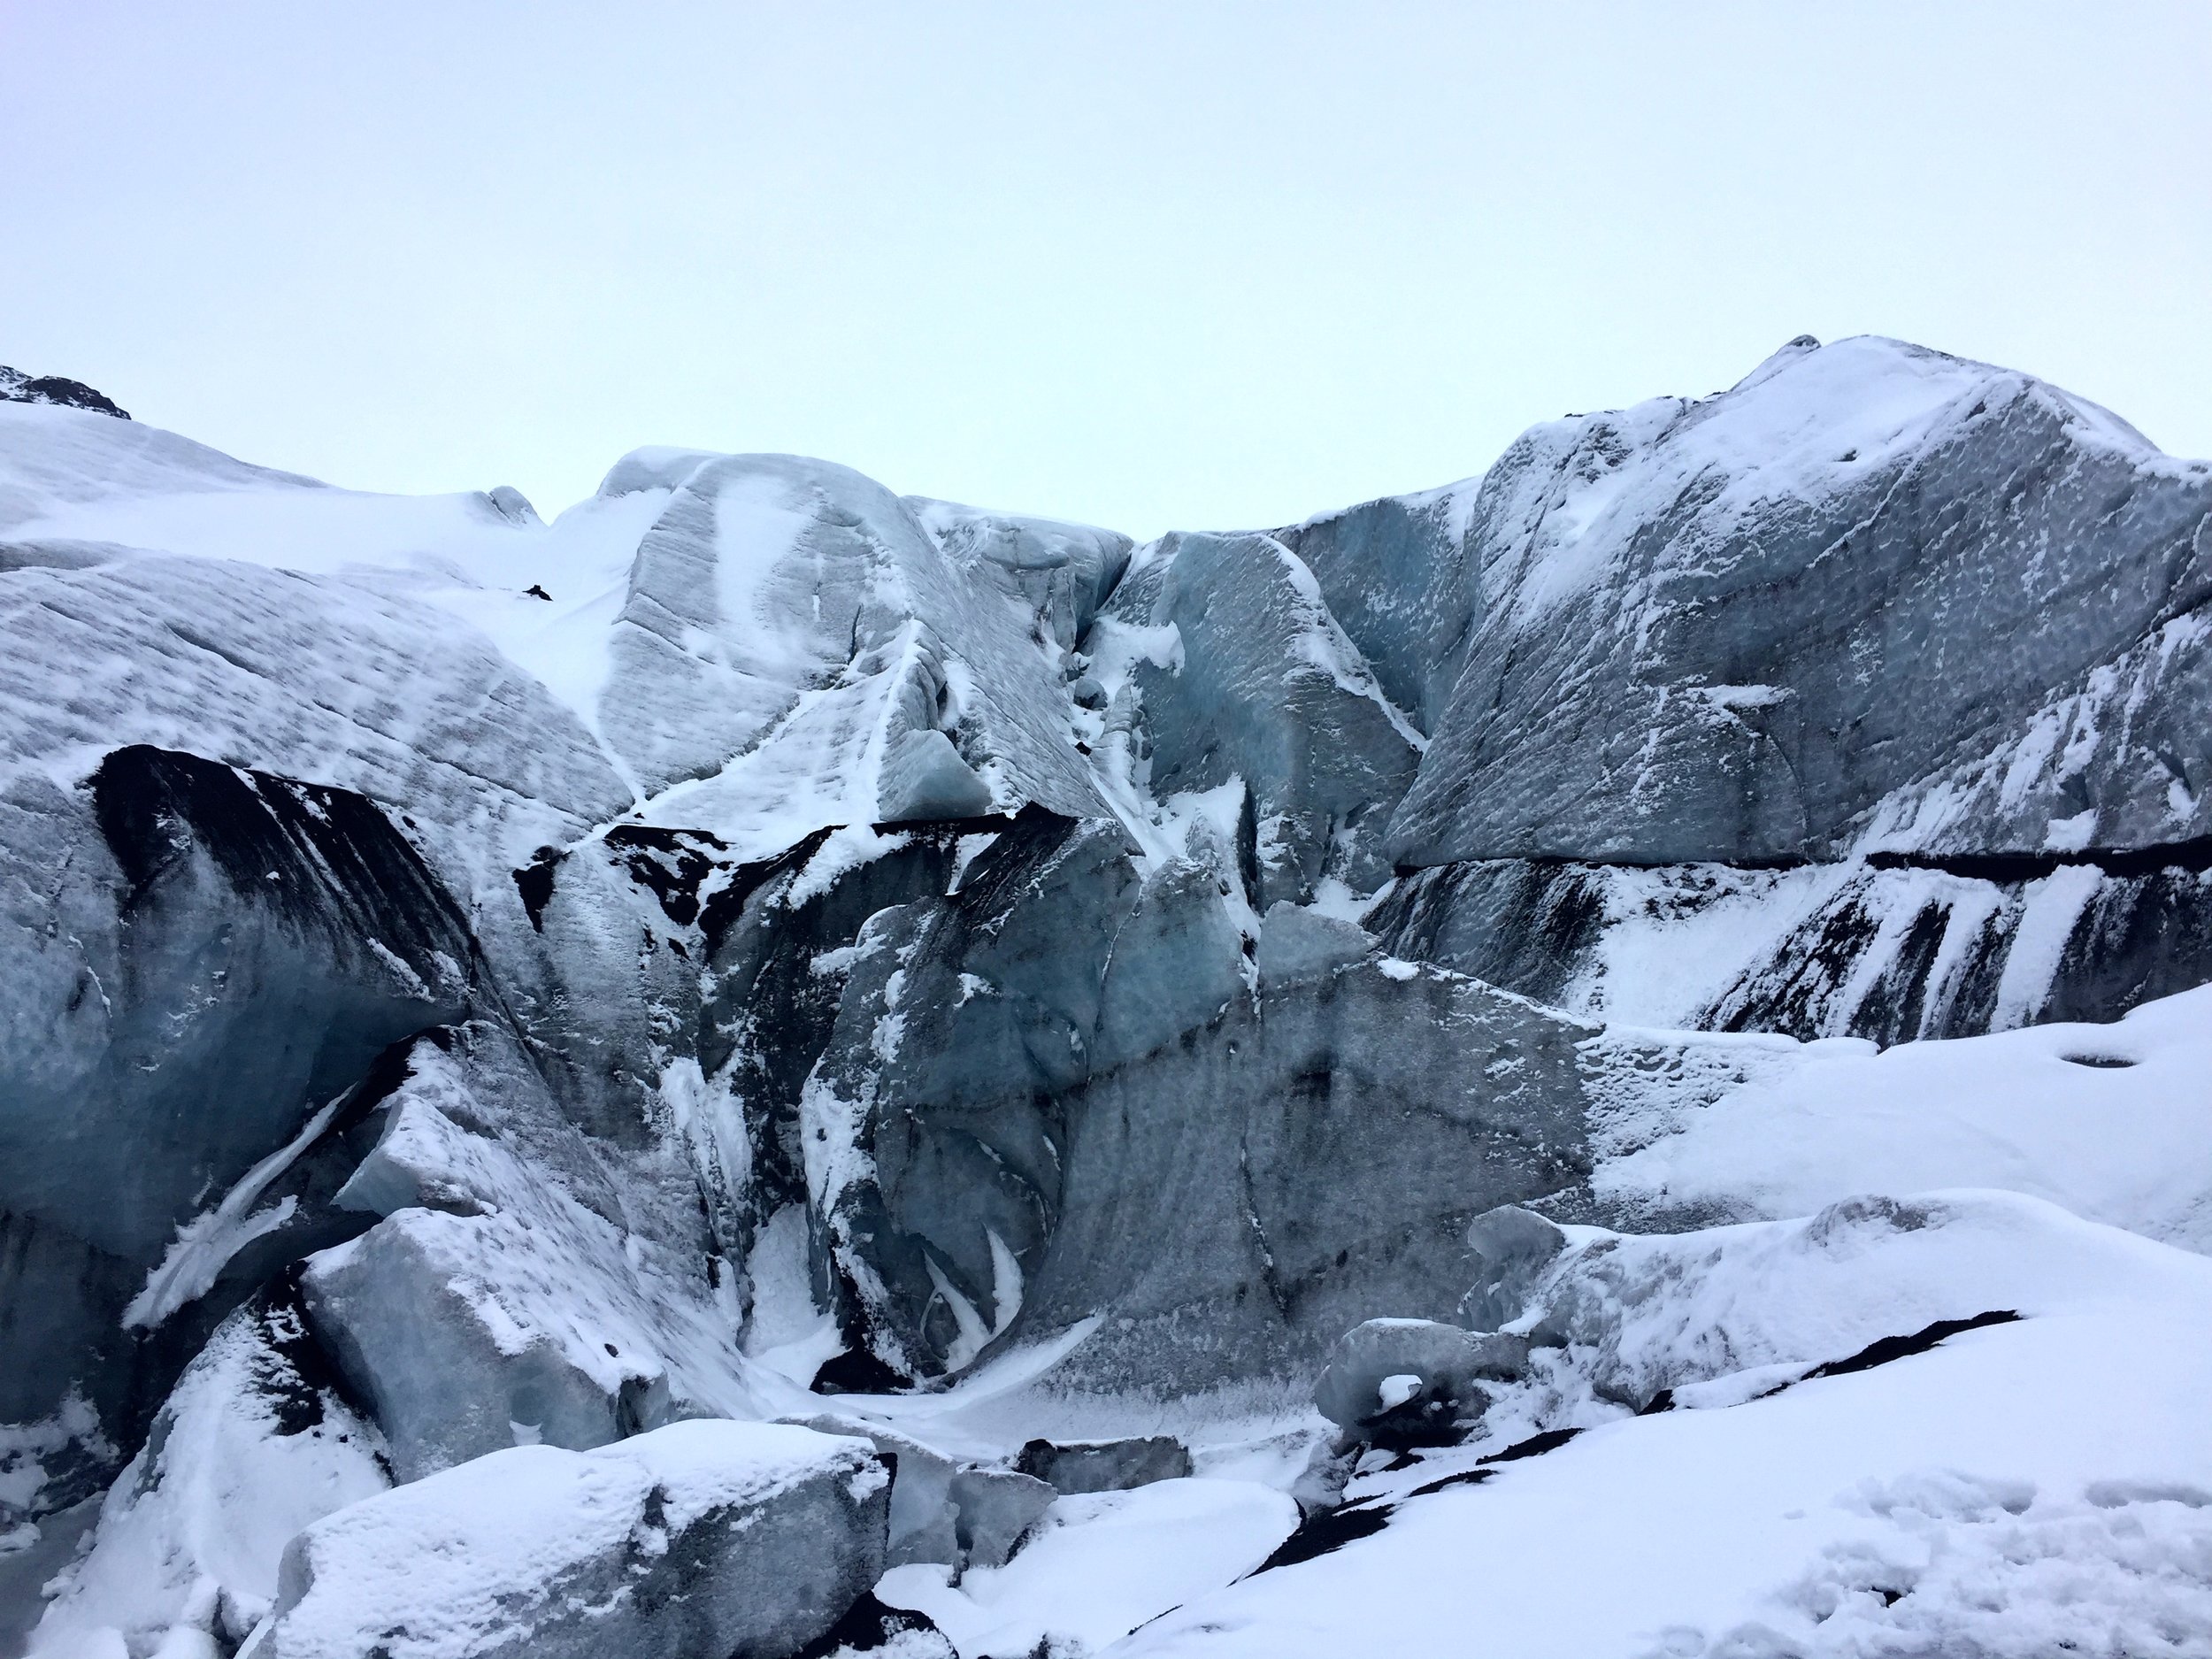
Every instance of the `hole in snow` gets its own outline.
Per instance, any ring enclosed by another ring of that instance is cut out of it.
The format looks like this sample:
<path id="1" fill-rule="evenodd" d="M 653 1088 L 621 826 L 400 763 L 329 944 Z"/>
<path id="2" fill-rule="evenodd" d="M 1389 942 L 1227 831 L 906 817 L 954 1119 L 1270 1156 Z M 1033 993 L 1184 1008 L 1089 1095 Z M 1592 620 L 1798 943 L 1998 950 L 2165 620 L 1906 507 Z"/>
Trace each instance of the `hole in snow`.
<path id="1" fill-rule="evenodd" d="M 2090 1054 L 2067 1054 L 2059 1057 L 2070 1064 L 2098 1069 L 2123 1069 L 2133 1066 L 2137 1063 L 2131 1058 L 2109 1055 Z"/>

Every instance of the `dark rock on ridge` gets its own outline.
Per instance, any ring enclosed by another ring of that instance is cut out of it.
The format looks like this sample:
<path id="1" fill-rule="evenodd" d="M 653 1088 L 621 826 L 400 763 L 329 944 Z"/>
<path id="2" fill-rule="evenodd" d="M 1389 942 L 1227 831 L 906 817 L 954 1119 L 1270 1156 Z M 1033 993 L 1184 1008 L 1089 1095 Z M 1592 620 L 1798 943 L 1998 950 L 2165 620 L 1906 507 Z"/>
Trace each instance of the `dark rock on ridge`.
<path id="1" fill-rule="evenodd" d="M 103 394 L 80 382 L 58 376 L 29 376 L 11 367 L 0 365 L 0 402 L 13 402 L 73 408 L 128 420 L 129 415 Z"/>

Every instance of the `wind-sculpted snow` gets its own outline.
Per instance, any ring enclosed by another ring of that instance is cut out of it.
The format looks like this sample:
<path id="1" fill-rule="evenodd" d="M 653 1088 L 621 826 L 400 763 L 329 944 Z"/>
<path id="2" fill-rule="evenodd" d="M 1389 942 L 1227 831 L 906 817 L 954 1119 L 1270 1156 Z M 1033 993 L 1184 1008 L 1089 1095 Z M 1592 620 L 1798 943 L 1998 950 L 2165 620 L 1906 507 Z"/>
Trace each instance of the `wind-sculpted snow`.
<path id="1" fill-rule="evenodd" d="M 252 466 L 123 418 L 96 394 L 0 380 L 0 1650 L 67 1655 L 759 1652 L 974 1659 L 1114 1652 L 1644 1654 L 2195 1652 L 2212 1638 L 2212 1468 L 2199 1468 L 2212 1217 L 2207 611 L 2212 475 L 2039 381 L 1886 341 L 1795 342 L 1729 392 L 1536 427 L 1482 478 L 1255 533 L 1128 537 L 893 492 L 826 461 L 649 449 L 548 524 L 516 492 L 378 496 Z"/>
<path id="2" fill-rule="evenodd" d="M 2079 1216 L 2210 1254 L 2212 1243 L 2212 987 L 2143 1005 L 2116 1024 L 2055 1024 L 1955 1041 L 1902 1044 L 1878 1053 L 1870 1042 L 1612 1029 L 1583 1047 L 1593 1077 L 1594 1194 L 1614 1213 L 1647 1226 L 1687 1214 L 1774 1217 L 1805 1213 L 1854 1192 L 1999 1186 L 2055 1202 Z"/>
<path id="3" fill-rule="evenodd" d="M 1878 339 L 1793 343 L 1729 392 L 1697 403 L 1669 399 L 1534 429 L 1485 477 L 1469 541 L 1486 605 L 1466 665 L 1391 835 L 1399 863 L 1539 856 L 1647 863 L 1832 856 L 1889 793 L 2014 737 L 2053 690 L 2147 641 L 2212 592 L 2212 466 L 2170 460 L 2114 417 L 2029 378 Z M 2154 789 L 2125 780 L 2124 795 L 2163 795 L 2168 762 L 2136 755 L 2161 774 Z"/>

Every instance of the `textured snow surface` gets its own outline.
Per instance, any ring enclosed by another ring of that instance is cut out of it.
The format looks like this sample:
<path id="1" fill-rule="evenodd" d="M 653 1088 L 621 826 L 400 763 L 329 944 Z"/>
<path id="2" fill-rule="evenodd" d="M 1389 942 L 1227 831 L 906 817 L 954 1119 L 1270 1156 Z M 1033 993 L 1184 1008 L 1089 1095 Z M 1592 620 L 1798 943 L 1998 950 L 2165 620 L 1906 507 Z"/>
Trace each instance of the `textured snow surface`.
<path id="1" fill-rule="evenodd" d="M 1585 1432 L 1559 1448 L 1495 1466 L 1482 1483 L 1410 1499 L 1379 1534 L 1188 1602 L 1113 1652 L 1295 1655 L 1478 1651 L 1518 1655 L 2197 1654 L 2212 1640 L 2212 1448 L 2197 1425 L 2212 1387 L 2212 1264 L 2021 1198 L 1953 1193 L 1887 1216 L 1870 1207 L 1816 1219 L 1642 1240 L 1586 1235 L 1555 1276 L 1553 1290 L 1581 1291 L 1594 1359 L 1563 1349 L 1560 1379 L 1584 1363 L 1621 1378 L 1745 1379 L 1717 1403 L 1638 1417 L 1563 1387 L 1552 1409 Z M 2019 1310 L 2021 1321 L 1955 1336 L 1930 1352 L 1733 1403 L 1885 1333 L 1995 1310 Z M 1448 1455 L 1395 1479 L 1407 1489 L 1454 1467 Z"/>
<path id="2" fill-rule="evenodd" d="M 1094 1652 L 1185 1601 L 1251 1571 L 1294 1529 L 1297 1507 L 1285 1494 L 1250 1481 L 1219 1479 L 1169 1480 L 1131 1490 L 1057 1499 L 1018 1555 L 1002 1568 L 971 1570 L 956 1587 L 946 1584 L 944 1569 L 917 1565 L 892 1570 L 877 1593 L 889 1603 L 926 1613 L 954 1643 L 962 1659 L 1025 1659 L 1048 1639 Z"/>

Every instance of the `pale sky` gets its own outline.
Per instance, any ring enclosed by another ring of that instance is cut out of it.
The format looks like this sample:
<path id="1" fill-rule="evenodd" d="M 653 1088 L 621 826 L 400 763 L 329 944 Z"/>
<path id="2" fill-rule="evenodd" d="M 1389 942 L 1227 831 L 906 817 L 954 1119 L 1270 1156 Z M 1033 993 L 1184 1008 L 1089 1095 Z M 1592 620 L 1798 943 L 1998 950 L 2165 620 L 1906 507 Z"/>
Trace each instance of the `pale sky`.
<path id="1" fill-rule="evenodd" d="M 810 453 L 853 465 L 897 489 L 1107 524 L 1133 533 L 1265 524 L 1479 472 L 1524 426 L 1563 413 L 1724 387 L 1792 335 L 1885 333 L 2035 373 L 2114 409 L 2176 454 L 2212 456 L 2212 4 L 167 4 L 0 0 L 0 364 L 88 380 L 141 417 L 256 460 L 360 488 L 417 492 L 517 485 L 549 517 L 640 443 Z"/>

